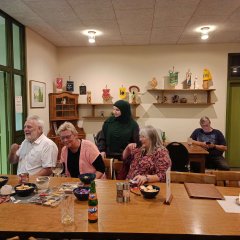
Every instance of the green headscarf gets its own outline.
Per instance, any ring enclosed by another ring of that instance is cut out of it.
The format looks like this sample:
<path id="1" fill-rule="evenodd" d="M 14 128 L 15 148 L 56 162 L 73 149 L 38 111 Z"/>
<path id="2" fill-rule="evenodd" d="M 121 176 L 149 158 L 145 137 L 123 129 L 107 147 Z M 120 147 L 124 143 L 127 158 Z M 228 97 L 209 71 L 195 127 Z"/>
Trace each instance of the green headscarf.
<path id="1" fill-rule="evenodd" d="M 123 123 L 126 123 L 127 122 L 132 118 L 130 105 L 129 103 L 123 100 L 119 100 L 115 102 L 114 105 L 116 107 L 121 111 L 121 115 L 115 119 Z"/>

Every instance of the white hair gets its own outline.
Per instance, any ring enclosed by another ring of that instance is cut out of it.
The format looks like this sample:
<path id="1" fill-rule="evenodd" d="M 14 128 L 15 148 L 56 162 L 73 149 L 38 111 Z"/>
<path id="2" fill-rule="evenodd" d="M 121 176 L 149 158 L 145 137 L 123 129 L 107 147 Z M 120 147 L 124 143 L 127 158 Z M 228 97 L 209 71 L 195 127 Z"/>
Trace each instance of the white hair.
<path id="1" fill-rule="evenodd" d="M 35 120 L 36 121 L 38 126 L 43 130 L 44 125 L 44 121 L 40 119 L 40 117 L 36 115 L 31 115 L 33 116 L 28 116 L 26 120 L 28 121 L 29 120 Z"/>

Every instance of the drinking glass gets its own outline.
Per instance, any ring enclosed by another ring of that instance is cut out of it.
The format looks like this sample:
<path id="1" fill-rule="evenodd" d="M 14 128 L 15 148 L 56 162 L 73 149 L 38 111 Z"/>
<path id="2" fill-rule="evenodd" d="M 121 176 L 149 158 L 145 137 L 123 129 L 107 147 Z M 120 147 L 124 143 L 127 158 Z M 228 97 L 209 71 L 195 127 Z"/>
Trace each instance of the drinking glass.
<path id="1" fill-rule="evenodd" d="M 188 145 L 191 147 L 193 142 L 193 139 L 189 137 L 187 140 Z"/>
<path id="2" fill-rule="evenodd" d="M 66 196 L 66 198 L 62 200 L 61 207 L 61 220 L 62 224 L 66 225 L 70 225 L 74 223 L 74 199 L 72 195 L 68 195 L 70 196 Z"/>
<path id="3" fill-rule="evenodd" d="M 55 177 L 55 174 L 58 178 L 60 176 L 64 168 L 63 165 L 63 163 L 59 162 L 57 162 L 54 167 L 54 164 L 52 167 L 52 171 L 54 175 Z"/>

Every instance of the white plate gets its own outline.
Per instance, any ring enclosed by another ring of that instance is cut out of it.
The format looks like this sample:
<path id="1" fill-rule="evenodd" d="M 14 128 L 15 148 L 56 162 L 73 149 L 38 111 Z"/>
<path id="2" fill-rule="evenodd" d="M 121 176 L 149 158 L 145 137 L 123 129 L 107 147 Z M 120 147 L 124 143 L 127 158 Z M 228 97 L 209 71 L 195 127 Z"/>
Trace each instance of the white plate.
<path id="1" fill-rule="evenodd" d="M 1 194 L 0 192 L 0 196 L 6 196 L 10 195 L 11 196 L 15 194 L 16 193 L 15 190 L 11 190 L 13 191 L 9 194 Z"/>

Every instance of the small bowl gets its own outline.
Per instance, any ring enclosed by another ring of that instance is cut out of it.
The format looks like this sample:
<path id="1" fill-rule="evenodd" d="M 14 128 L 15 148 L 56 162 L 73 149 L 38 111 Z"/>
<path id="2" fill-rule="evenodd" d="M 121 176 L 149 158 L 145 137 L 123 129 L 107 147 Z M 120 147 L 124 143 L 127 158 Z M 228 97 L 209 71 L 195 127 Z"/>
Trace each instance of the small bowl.
<path id="1" fill-rule="evenodd" d="M 74 189 L 73 192 L 76 197 L 79 201 L 87 201 L 89 196 L 90 188 L 91 187 L 82 186 L 84 187 L 79 187 Z"/>
<path id="2" fill-rule="evenodd" d="M 8 177 L 6 176 L 0 176 L 0 188 L 5 185 L 8 181 Z"/>
<path id="3" fill-rule="evenodd" d="M 38 187 L 33 183 L 23 183 L 25 184 L 20 184 L 15 186 L 14 189 L 17 195 L 21 197 L 25 197 L 28 196 L 34 192 L 34 190 Z M 24 186 L 28 186 L 30 188 L 25 188 Z"/>
<path id="4" fill-rule="evenodd" d="M 154 189 L 157 191 L 153 191 L 149 190 L 149 191 L 144 190 L 142 186 L 140 186 L 140 191 L 144 198 L 149 199 L 151 199 L 157 196 L 157 195 L 160 191 L 160 188 L 158 186 L 152 185 L 142 185 L 146 188 L 149 188 L 149 186 L 152 186 L 152 189 Z"/>
<path id="5" fill-rule="evenodd" d="M 93 173 L 84 173 L 86 174 L 81 174 L 78 176 L 81 182 L 83 182 L 85 184 L 89 184 L 95 179 L 96 175 Z"/>

